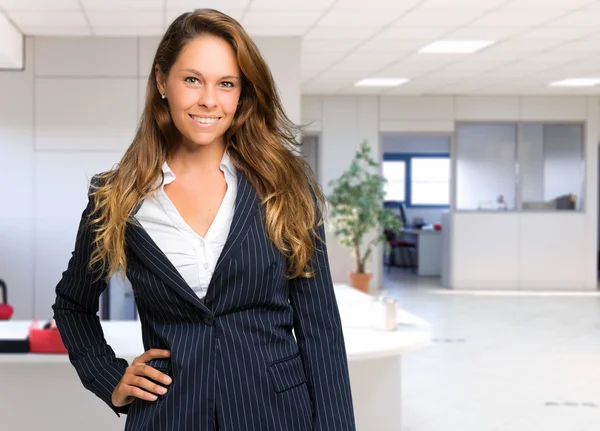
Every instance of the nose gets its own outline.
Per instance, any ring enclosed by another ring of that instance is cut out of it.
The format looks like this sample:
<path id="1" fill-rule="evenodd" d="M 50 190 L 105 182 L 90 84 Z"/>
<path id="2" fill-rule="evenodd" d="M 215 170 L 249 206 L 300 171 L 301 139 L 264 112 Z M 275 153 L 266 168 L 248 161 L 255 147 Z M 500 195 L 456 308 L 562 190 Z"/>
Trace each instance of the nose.
<path id="1" fill-rule="evenodd" d="M 212 85 L 207 85 L 203 87 L 199 97 L 198 104 L 207 108 L 212 108 L 216 106 L 217 102 L 216 94 L 216 90 Z"/>

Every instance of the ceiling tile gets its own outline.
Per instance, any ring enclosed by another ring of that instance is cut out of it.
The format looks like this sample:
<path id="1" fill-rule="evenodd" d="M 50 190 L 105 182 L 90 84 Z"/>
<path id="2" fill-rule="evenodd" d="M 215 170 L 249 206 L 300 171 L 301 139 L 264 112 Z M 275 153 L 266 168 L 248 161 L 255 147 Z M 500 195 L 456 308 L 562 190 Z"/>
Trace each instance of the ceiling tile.
<path id="1" fill-rule="evenodd" d="M 483 15 L 485 12 L 479 9 L 439 9 L 435 10 L 417 9 L 405 15 L 397 21 L 396 26 L 423 27 L 456 27 L 466 25 Z"/>
<path id="2" fill-rule="evenodd" d="M 474 9 L 487 10 L 494 9 L 506 2 L 508 0 L 487 0 L 483 1 L 479 0 L 452 0 L 451 4 L 454 8 L 467 9 Z M 439 9 L 448 7 L 448 0 L 426 0 L 418 7 L 425 9 Z"/>
<path id="3" fill-rule="evenodd" d="M 275 36 L 302 36 L 308 30 L 308 26 L 285 26 L 281 27 L 279 26 L 275 27 L 259 26 L 244 26 L 244 28 L 248 34 L 252 37 Z"/>
<path id="4" fill-rule="evenodd" d="M 311 29 L 304 37 L 306 39 L 332 39 L 355 38 L 369 38 L 379 31 L 380 27 L 369 27 L 359 26 L 339 27 L 323 26 L 319 24 Z"/>
<path id="5" fill-rule="evenodd" d="M 279 0 L 252 0 L 250 8 L 271 9 L 314 9 L 327 10 L 336 0 L 287 0 L 283 1 Z M 215 0 L 215 2 L 219 2 L 222 0 Z"/>
<path id="6" fill-rule="evenodd" d="M 383 39 L 415 39 L 427 41 L 434 40 L 454 29 L 453 28 L 447 27 L 409 27 L 394 25 L 385 29 L 377 34 L 377 37 Z"/>
<path id="7" fill-rule="evenodd" d="M 323 16 L 319 22 L 319 25 L 334 27 L 363 26 L 383 26 L 389 24 L 405 13 L 405 10 L 383 10 L 377 9 L 373 10 L 367 9 L 332 9 Z"/>
<path id="8" fill-rule="evenodd" d="M 583 26 L 597 28 L 600 24 L 600 9 L 586 9 L 588 10 L 577 11 L 564 16 L 556 20 L 549 24 L 549 25 L 553 27 L 557 26 L 564 27 L 576 27 Z"/>
<path id="9" fill-rule="evenodd" d="M 547 9 L 553 9 L 574 10 L 593 4 L 596 0 L 513 0 L 502 7 L 509 9 L 529 9 L 534 8 Z"/>
<path id="10" fill-rule="evenodd" d="M 415 52 L 423 46 L 428 43 L 428 40 L 420 40 L 416 39 L 412 40 L 406 39 L 384 39 L 377 36 L 362 44 L 356 48 L 359 51 L 378 52 L 384 55 L 387 53 L 394 55 L 397 53 Z"/>
<path id="11" fill-rule="evenodd" d="M 87 9 L 120 11 L 121 10 L 162 10 L 164 1 L 162 0 L 81 0 L 83 7 Z"/>
<path id="12" fill-rule="evenodd" d="M 168 9 L 186 9 L 190 11 L 201 8 L 210 8 L 219 10 L 226 9 L 243 9 L 248 6 L 250 0 L 174 0 L 165 0 L 167 10 Z M 269 7 L 268 2 L 266 7 Z M 256 0 L 255 3 L 259 3 Z"/>
<path id="13" fill-rule="evenodd" d="M 159 10 L 147 10 L 141 11 L 137 10 L 122 10 L 117 13 L 113 11 L 103 10 L 88 10 L 87 15 L 91 25 L 94 27 L 124 27 L 129 26 L 133 28 L 137 27 L 158 26 L 162 26 L 163 20 L 163 13 Z"/>
<path id="14" fill-rule="evenodd" d="M 54 27 L 59 28 L 63 26 L 72 27 L 87 27 L 87 23 L 83 14 L 81 11 L 65 12 L 46 11 L 44 12 L 12 12 L 7 15 L 21 28 L 36 26 L 35 27 L 53 28 Z"/>
<path id="15" fill-rule="evenodd" d="M 94 26 L 93 29 L 94 35 L 99 36 L 160 36 L 164 33 L 162 25 L 149 26 L 133 25 L 125 25 L 121 26 L 116 26 L 102 27 Z"/>
<path id="16" fill-rule="evenodd" d="M 54 0 L 50 1 L 46 0 L 0 0 L 0 6 L 6 11 L 37 11 L 60 10 L 64 11 L 71 10 L 80 10 L 80 6 L 78 0 Z"/>
<path id="17" fill-rule="evenodd" d="M 512 10 L 502 9 L 504 10 L 495 11 L 490 13 L 474 22 L 473 25 L 478 26 L 534 26 L 541 25 L 564 15 L 564 11 L 552 9 L 526 9 Z"/>
<path id="18" fill-rule="evenodd" d="M 581 26 L 583 27 L 541 27 L 526 31 L 518 36 L 519 39 L 542 39 L 565 40 L 571 40 L 586 36 L 597 30 L 589 27 Z"/>
<path id="19" fill-rule="evenodd" d="M 520 26 L 493 26 L 495 27 L 487 26 L 469 26 L 460 28 L 445 35 L 444 39 L 453 40 L 492 40 L 501 41 L 512 37 L 524 31 L 524 27 Z"/>
<path id="20" fill-rule="evenodd" d="M 371 0 L 367 2 L 363 0 L 337 0 L 334 7 L 336 9 L 364 9 L 368 6 L 369 10 L 378 9 L 388 9 L 392 8 L 403 9 L 409 9 L 418 5 L 423 0 Z"/>
<path id="21" fill-rule="evenodd" d="M 364 39 L 353 38 L 343 39 L 307 39 L 305 37 L 302 41 L 302 48 L 303 52 L 319 51 L 320 52 L 334 52 L 347 51 L 363 43 Z"/>
<path id="22" fill-rule="evenodd" d="M 73 36 L 88 36 L 92 34 L 88 26 L 59 26 L 55 27 L 41 26 L 24 26 L 20 29 L 28 36 L 66 36 L 64 37 Z"/>
<path id="23" fill-rule="evenodd" d="M 245 26 L 256 27 L 260 26 L 275 27 L 289 26 L 308 27 L 315 23 L 322 14 L 321 10 L 311 9 L 292 10 L 274 9 L 251 9 L 243 16 L 242 23 Z"/>
<path id="24" fill-rule="evenodd" d="M 166 18 L 166 23 L 169 24 L 173 21 L 179 16 L 184 13 L 188 13 L 192 10 L 188 8 L 179 7 L 181 8 L 171 8 L 167 9 L 165 14 Z M 219 11 L 239 21 L 243 14 L 244 10 L 241 8 L 220 8 Z"/>

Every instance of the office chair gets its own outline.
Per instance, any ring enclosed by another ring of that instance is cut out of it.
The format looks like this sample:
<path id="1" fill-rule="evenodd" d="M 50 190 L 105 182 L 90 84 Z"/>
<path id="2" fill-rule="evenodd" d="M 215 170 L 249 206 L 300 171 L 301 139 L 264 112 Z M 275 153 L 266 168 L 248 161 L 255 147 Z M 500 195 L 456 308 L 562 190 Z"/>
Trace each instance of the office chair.
<path id="1" fill-rule="evenodd" d="M 417 268 L 416 261 L 416 244 L 408 241 L 396 239 L 396 236 L 394 232 L 386 229 L 384 232 L 389 247 L 389 251 L 385 264 L 388 274 L 392 266 L 399 268 L 410 268 L 414 270 Z M 396 253 L 395 252 L 396 248 L 400 250 L 400 256 L 401 262 L 397 263 L 395 260 Z"/>

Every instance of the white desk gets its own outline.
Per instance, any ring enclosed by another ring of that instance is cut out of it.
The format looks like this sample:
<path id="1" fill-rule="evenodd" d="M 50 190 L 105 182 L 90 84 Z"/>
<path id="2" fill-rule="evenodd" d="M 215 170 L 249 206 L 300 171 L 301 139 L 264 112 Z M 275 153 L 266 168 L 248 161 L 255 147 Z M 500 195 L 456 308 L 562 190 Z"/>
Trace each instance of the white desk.
<path id="1" fill-rule="evenodd" d="M 401 239 L 416 243 L 417 255 L 417 271 L 418 275 L 429 276 L 440 276 L 442 271 L 442 255 L 443 249 L 442 232 L 431 229 L 425 229 L 403 228 L 401 231 Z"/>
<path id="2" fill-rule="evenodd" d="M 431 336 L 427 323 L 407 312 L 400 312 L 400 321 L 406 325 L 419 326 L 418 330 L 401 329 L 389 332 L 378 331 L 370 328 L 371 297 L 344 285 L 335 285 L 345 336 L 358 431 L 395 431 L 400 429 L 401 375 L 401 355 L 428 345 Z M 94 395 L 83 388 L 66 355 L 0 354 L 0 414 L 4 429 L 30 431 L 45 429 L 51 431 L 102 431 L 123 429 L 125 419 L 119 418 Z M 118 356 L 130 361 L 143 352 L 139 321 L 107 321 L 102 323 L 106 340 Z M 30 322 L 25 321 L 0 322 L 0 338 L 3 333 L 26 332 Z"/>

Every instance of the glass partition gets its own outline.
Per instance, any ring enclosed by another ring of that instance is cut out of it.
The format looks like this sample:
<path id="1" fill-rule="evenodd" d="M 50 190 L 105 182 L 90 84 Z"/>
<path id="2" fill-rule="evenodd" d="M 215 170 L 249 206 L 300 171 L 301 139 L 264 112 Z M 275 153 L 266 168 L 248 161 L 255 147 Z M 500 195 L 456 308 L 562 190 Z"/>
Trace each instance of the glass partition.
<path id="1" fill-rule="evenodd" d="M 538 211 L 579 210 L 583 209 L 583 196 L 585 176 L 584 125 L 579 123 L 548 124 L 544 123 L 460 123 L 456 129 L 456 210 L 503 211 L 509 210 Z"/>
<path id="2" fill-rule="evenodd" d="M 516 206 L 516 158 L 517 124 L 457 124 L 456 141 L 456 210 L 514 210 Z"/>
<path id="3" fill-rule="evenodd" d="M 519 160 L 521 184 L 521 195 L 522 209 L 526 211 L 539 210 L 582 210 L 582 200 L 584 177 L 584 126 L 579 124 L 523 124 L 520 128 L 519 151 Z"/>

